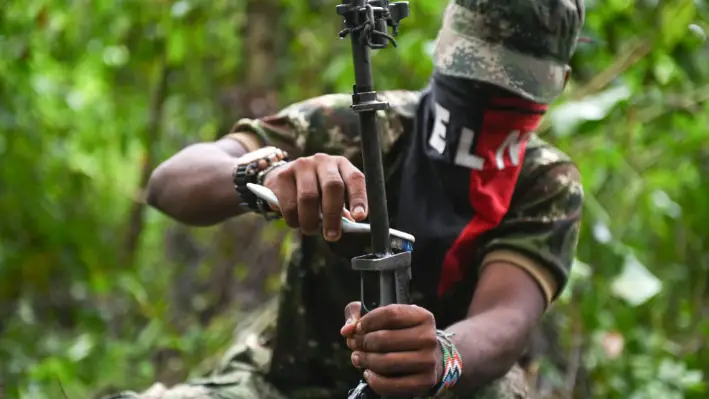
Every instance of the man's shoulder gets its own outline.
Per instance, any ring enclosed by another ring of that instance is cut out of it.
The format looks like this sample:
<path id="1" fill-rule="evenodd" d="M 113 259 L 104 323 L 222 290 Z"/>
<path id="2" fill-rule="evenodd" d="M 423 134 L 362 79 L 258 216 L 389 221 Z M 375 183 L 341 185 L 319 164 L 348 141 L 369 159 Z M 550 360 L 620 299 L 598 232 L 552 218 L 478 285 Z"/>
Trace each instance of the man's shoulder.
<path id="1" fill-rule="evenodd" d="M 251 133 L 260 137 L 261 144 L 278 146 L 286 150 L 293 156 L 305 156 L 320 152 L 356 159 L 359 148 L 359 117 L 352 109 L 352 95 L 342 93 L 335 93 L 314 97 L 290 104 L 275 114 L 256 119 L 241 119 L 233 127 L 230 134 Z M 382 149 L 385 153 L 404 132 L 404 119 L 410 119 L 414 117 L 421 92 L 404 90 L 389 90 L 378 92 L 379 100 L 389 102 L 389 110 L 376 112 L 380 136 Z"/>
<path id="2" fill-rule="evenodd" d="M 301 149 L 298 153 L 305 154 L 320 152 L 345 156 L 351 159 L 357 159 L 360 146 L 359 141 L 359 116 L 352 108 L 352 95 L 341 93 L 318 96 L 289 105 L 276 115 L 263 118 L 261 123 L 265 128 L 266 136 L 287 135 L 294 136 L 290 139 Z M 389 103 L 389 109 L 385 111 L 378 111 L 376 116 L 382 151 L 388 152 L 404 131 L 407 124 L 403 121 L 414 117 L 420 96 L 419 92 L 403 90 L 391 90 L 378 92 L 378 98 Z"/>
<path id="3" fill-rule="evenodd" d="M 545 140 L 541 139 L 538 135 L 534 134 L 529 139 L 526 147 L 522 175 L 537 174 L 535 171 L 559 164 L 566 164 L 573 165 L 573 160 L 569 155 L 557 147 Z"/>
<path id="4" fill-rule="evenodd" d="M 324 115 L 329 115 L 333 112 L 344 112 L 356 115 L 351 109 L 352 101 L 352 95 L 343 93 L 332 93 L 314 97 L 293 103 L 283 109 L 279 114 L 284 115 L 300 114 L 301 118 L 307 119 L 318 118 Z M 419 100 L 420 95 L 420 91 L 398 90 L 388 90 L 378 92 L 379 101 L 388 101 L 390 110 L 403 116 L 413 117 Z"/>
<path id="5" fill-rule="evenodd" d="M 571 156 L 552 144 L 534 134 L 527 143 L 523 166 L 517 184 L 518 190 L 529 193 L 533 193 L 539 190 L 546 191 L 570 191 L 582 193 L 581 179 L 578 169 Z M 524 193 L 519 194 L 527 197 Z"/>

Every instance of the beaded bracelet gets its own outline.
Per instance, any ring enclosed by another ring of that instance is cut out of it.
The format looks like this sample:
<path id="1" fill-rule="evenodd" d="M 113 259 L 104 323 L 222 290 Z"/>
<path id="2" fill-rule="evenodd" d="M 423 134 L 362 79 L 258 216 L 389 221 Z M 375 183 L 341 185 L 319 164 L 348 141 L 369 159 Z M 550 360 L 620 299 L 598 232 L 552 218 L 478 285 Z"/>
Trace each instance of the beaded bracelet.
<path id="1" fill-rule="evenodd" d="M 241 206 L 261 214 L 268 220 L 273 220 L 281 217 L 280 212 L 273 211 L 266 202 L 247 189 L 248 182 L 262 185 L 266 175 L 275 168 L 283 165 L 288 162 L 288 153 L 282 150 L 277 149 L 271 153 L 258 159 L 253 159 L 244 163 L 237 164 L 233 172 L 233 182 L 241 200 Z"/>
<path id="2" fill-rule="evenodd" d="M 447 333 L 441 330 L 436 330 L 436 336 L 440 344 L 443 354 L 443 361 L 444 371 L 440 382 L 435 391 L 434 397 L 455 386 L 459 379 L 462 373 L 463 365 L 462 358 L 452 341 L 450 339 L 455 333 Z"/>
<path id="3" fill-rule="evenodd" d="M 272 163 L 267 167 L 263 170 L 258 173 L 257 176 L 257 184 L 261 185 L 265 185 L 264 184 L 266 177 L 270 172 L 279 167 L 287 164 L 289 159 L 285 158 L 280 160 L 279 160 Z"/>

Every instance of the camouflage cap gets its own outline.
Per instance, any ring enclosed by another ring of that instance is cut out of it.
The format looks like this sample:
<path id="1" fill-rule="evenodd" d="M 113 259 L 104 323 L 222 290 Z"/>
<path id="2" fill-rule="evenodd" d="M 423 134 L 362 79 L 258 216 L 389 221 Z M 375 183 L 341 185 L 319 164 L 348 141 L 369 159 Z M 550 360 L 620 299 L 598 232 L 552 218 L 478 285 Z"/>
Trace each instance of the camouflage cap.
<path id="1" fill-rule="evenodd" d="M 574 51 L 577 39 L 583 23 L 584 15 L 583 0 L 452 0 L 446 11 L 443 24 L 437 39 L 434 56 L 437 73 L 487 82 L 496 85 L 539 103 L 550 103 L 562 92 L 569 69 L 567 65 Z"/>

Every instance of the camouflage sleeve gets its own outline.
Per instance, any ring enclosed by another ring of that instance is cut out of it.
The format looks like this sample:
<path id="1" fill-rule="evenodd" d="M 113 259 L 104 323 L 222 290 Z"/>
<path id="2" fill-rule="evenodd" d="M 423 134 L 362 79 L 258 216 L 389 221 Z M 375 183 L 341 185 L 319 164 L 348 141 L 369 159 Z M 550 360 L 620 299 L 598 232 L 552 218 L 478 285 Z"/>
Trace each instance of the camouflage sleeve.
<path id="1" fill-rule="evenodd" d="M 331 94 L 310 99 L 290 105 L 274 115 L 258 119 L 242 119 L 236 123 L 227 137 L 239 138 L 245 134 L 255 135 L 260 146 L 271 145 L 287 150 L 292 158 L 311 155 L 320 152 L 332 155 L 342 155 L 352 160 L 360 154 L 360 143 L 358 133 L 358 116 L 351 108 L 351 96 L 347 94 Z M 390 105 L 389 111 L 378 111 L 377 118 L 382 150 L 386 153 L 403 133 L 405 129 L 406 120 L 413 118 L 419 96 L 419 92 L 398 90 L 379 92 L 380 99 L 388 101 Z"/>
<path id="2" fill-rule="evenodd" d="M 497 261 L 504 261 L 518 266 L 530 273 L 539 284 L 549 304 L 556 299 L 565 286 L 576 251 L 583 198 L 583 191 L 578 170 L 574 164 L 560 151 L 537 139 L 532 141 L 531 148 L 526 156 L 524 172 L 521 176 L 509 211 L 499 226 L 486 235 L 484 242 L 482 267 Z"/>

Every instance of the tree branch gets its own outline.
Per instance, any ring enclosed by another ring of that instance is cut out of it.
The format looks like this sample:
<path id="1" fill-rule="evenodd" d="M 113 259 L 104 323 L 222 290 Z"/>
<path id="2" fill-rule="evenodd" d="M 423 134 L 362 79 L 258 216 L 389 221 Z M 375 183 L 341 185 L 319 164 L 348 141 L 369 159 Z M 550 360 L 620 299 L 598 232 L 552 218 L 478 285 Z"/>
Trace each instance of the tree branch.
<path id="1" fill-rule="evenodd" d="M 157 82 L 153 90 L 148 111 L 148 121 L 142 135 L 145 154 L 142 166 L 139 186 L 131 207 L 121 260 L 121 265 L 129 265 L 133 263 L 144 224 L 144 214 L 146 203 L 144 197 L 144 192 L 151 174 L 155 166 L 157 155 L 157 143 L 159 142 L 162 130 L 162 119 L 167 92 L 167 82 L 170 70 L 163 58 L 159 63 L 157 75 Z"/>

